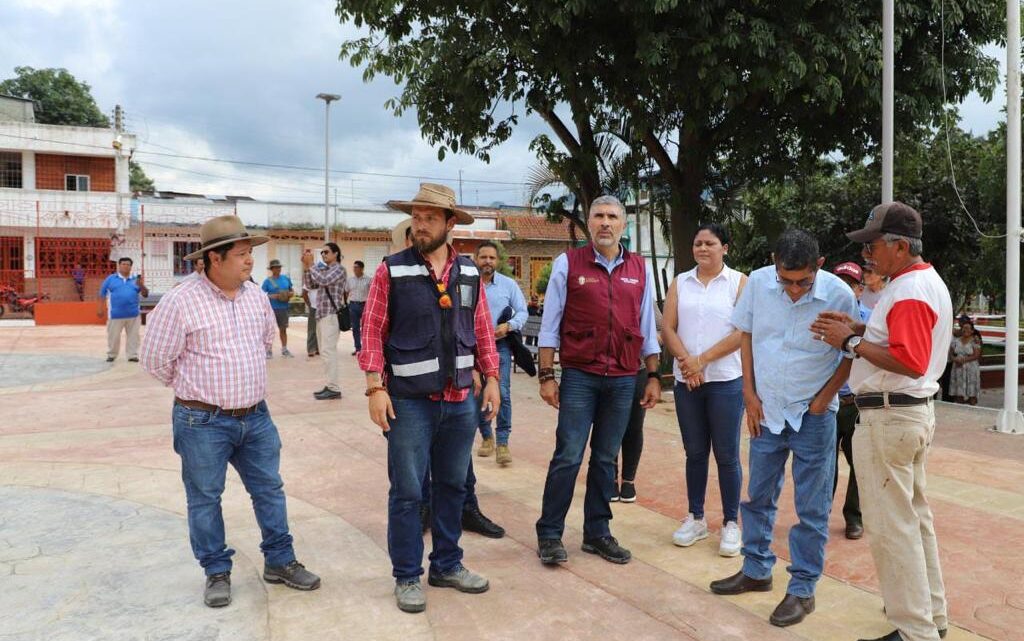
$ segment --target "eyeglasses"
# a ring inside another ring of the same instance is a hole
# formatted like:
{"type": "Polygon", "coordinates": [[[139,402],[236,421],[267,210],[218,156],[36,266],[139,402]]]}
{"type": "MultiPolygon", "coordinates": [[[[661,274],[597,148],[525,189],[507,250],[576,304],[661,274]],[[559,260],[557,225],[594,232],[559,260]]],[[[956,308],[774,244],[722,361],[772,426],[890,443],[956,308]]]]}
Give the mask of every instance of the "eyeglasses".
{"type": "Polygon", "coordinates": [[[327,255],[332,252],[328,251],[330,250],[321,250],[320,253],[323,256],[327,255]]]}
{"type": "Polygon", "coordinates": [[[867,255],[872,255],[874,247],[880,241],[888,246],[889,242],[883,238],[880,238],[875,240],[870,243],[863,243],[863,253],[867,255]]]}
{"type": "Polygon", "coordinates": [[[776,272],[776,279],[778,283],[786,287],[793,286],[803,289],[808,289],[813,286],[815,279],[814,277],[810,277],[796,281],[779,276],[776,272]]]}

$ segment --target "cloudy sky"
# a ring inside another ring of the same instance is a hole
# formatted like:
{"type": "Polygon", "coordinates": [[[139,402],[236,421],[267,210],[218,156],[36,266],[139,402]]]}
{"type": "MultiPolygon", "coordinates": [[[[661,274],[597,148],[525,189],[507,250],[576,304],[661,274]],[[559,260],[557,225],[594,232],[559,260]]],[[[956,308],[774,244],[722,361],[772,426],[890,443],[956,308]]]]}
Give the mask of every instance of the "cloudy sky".
{"type": "MultiPolygon", "coordinates": [[[[358,34],[352,26],[338,24],[331,0],[177,0],[5,0],[0,3],[0,79],[12,76],[14,66],[63,67],[90,85],[101,108],[109,112],[116,103],[125,107],[127,127],[140,137],[138,159],[160,188],[212,194],[243,194],[261,198],[317,202],[323,198],[323,172],[274,169],[182,158],[188,156],[323,168],[324,105],[314,97],[321,92],[342,94],[343,99],[331,107],[331,168],[351,173],[331,174],[340,202],[362,205],[411,196],[421,178],[445,182],[457,189],[460,169],[463,176],[463,200],[468,204],[523,203],[522,183],[535,158],[528,148],[529,140],[546,129],[538,118],[524,120],[512,138],[493,153],[490,165],[461,154],[437,162],[436,151],[421,139],[413,113],[397,119],[382,105],[398,91],[387,77],[365,85],[360,70],[338,60],[340,43],[358,34]]],[[[962,106],[963,124],[977,134],[990,130],[999,120],[1003,93],[997,92],[997,105],[971,98],[962,106]]]]}

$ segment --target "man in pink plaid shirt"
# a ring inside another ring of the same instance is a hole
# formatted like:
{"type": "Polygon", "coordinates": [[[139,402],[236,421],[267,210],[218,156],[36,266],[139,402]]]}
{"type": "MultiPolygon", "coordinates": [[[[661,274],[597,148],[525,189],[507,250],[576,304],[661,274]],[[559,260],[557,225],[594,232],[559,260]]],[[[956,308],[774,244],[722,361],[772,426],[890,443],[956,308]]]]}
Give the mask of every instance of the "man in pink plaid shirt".
{"type": "Polygon", "coordinates": [[[182,477],[186,492],[190,540],[193,552],[207,575],[203,601],[212,608],[230,604],[231,549],[226,546],[221,501],[229,461],[234,466],[251,498],[263,538],[260,546],[265,558],[263,580],[301,590],[318,589],[321,580],[296,560],[287,521],[286,500],[279,471],[281,441],[264,399],[267,373],[265,356],[277,331],[271,304],[258,285],[249,281],[253,265],[252,248],[269,240],[265,236],[250,236],[237,216],[221,216],[206,222],[201,229],[202,249],[185,257],[189,260],[204,259],[204,272],[194,274],[164,296],[150,317],[140,354],[143,369],[174,390],[173,444],[182,461],[182,477]]]}

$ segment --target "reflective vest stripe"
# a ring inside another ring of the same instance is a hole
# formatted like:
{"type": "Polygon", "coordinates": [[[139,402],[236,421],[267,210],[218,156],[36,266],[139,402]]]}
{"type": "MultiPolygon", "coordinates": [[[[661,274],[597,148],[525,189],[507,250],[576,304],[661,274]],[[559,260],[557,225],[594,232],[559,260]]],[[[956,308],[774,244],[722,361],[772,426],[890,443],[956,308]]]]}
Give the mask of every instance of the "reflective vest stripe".
{"type": "Polygon", "coordinates": [[[438,358],[434,358],[429,360],[405,364],[391,364],[392,373],[396,376],[407,377],[417,376],[436,372],[440,370],[440,363],[438,358]]]}
{"type": "Polygon", "coordinates": [[[477,267],[468,265],[460,265],[460,274],[468,276],[479,276],[479,272],[477,267]]]}
{"type": "Polygon", "coordinates": [[[428,269],[423,265],[394,265],[390,267],[390,276],[393,278],[423,276],[429,276],[428,269]]]}
{"type": "Polygon", "coordinates": [[[468,355],[461,355],[456,357],[456,368],[459,369],[468,368],[474,366],[475,360],[473,353],[468,355]]]}

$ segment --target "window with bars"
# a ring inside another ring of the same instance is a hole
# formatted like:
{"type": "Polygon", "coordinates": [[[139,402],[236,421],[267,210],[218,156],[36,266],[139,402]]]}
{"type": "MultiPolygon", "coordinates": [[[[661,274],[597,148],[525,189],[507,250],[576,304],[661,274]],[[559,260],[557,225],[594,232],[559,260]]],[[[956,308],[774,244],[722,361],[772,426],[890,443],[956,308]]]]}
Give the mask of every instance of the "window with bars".
{"type": "Polygon", "coordinates": [[[90,191],[90,176],[86,175],[66,174],[65,177],[65,191],[90,191]]]}
{"type": "Polygon", "coordinates": [[[197,251],[201,248],[201,242],[197,241],[174,241],[174,275],[178,276],[182,276],[191,274],[193,270],[193,261],[187,260],[184,257],[191,253],[197,251]]]}
{"type": "Polygon", "coordinates": [[[110,240],[105,238],[36,238],[36,249],[37,271],[39,277],[69,277],[76,264],[80,263],[87,276],[103,276],[113,272],[110,260],[110,240]]]}
{"type": "Polygon", "coordinates": [[[522,278],[522,256],[507,256],[507,263],[511,268],[513,273],[513,277],[517,279],[522,278]]]}
{"type": "Polygon", "coordinates": [[[21,153],[15,152],[0,152],[0,188],[14,188],[19,189],[23,187],[22,158],[21,153]]]}

